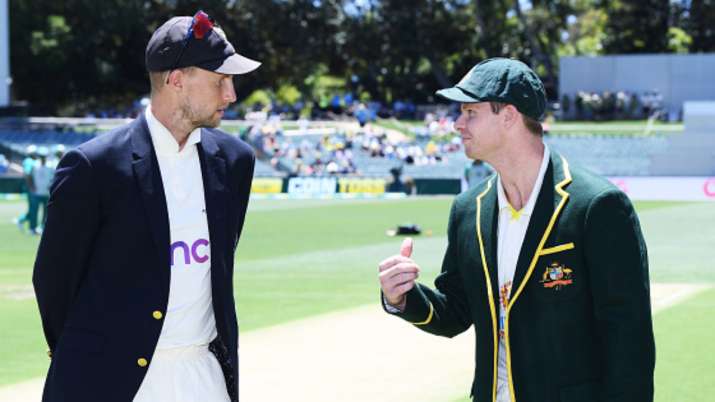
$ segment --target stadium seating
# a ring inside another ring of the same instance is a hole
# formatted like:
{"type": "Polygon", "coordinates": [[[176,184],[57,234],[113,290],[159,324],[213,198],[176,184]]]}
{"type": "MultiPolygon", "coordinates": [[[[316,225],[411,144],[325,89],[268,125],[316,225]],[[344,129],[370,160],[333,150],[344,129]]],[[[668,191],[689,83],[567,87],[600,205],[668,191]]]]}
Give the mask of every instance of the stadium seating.
{"type": "MultiPolygon", "coordinates": [[[[583,166],[597,173],[608,176],[644,176],[652,174],[653,159],[666,153],[672,140],[668,135],[660,134],[645,136],[611,135],[601,134],[561,134],[545,136],[545,141],[550,148],[562,154],[573,163],[583,166]]],[[[389,177],[391,168],[402,166],[404,175],[415,178],[462,178],[464,169],[470,162],[461,151],[442,153],[442,160],[435,163],[423,164],[406,164],[395,157],[375,157],[355,143],[351,149],[353,162],[357,169],[359,175],[367,177],[389,177]]],[[[76,132],[72,131],[0,129],[0,145],[18,155],[22,155],[29,144],[51,146],[61,144],[68,148],[74,147],[94,137],[95,133],[76,132]]],[[[255,177],[285,177],[295,166],[295,161],[283,156],[278,162],[283,168],[277,169],[265,158],[256,162],[255,177]]],[[[302,136],[279,137],[279,141],[289,141],[295,145],[306,141],[316,146],[323,136],[317,135],[300,135],[302,136]]],[[[304,166],[314,162],[315,154],[305,154],[302,159],[304,166]]],[[[413,142],[424,149],[427,139],[413,142]]],[[[261,142],[251,143],[254,147],[261,142]]]]}
{"type": "Polygon", "coordinates": [[[257,159],[255,164],[254,173],[254,177],[280,177],[283,175],[278,171],[272,167],[270,163],[257,159]]]}
{"type": "Polygon", "coordinates": [[[562,154],[569,160],[587,168],[596,173],[607,176],[646,176],[651,174],[651,160],[653,156],[664,153],[668,147],[668,137],[664,135],[657,135],[645,137],[639,136],[611,135],[560,135],[544,137],[550,148],[562,154]]]}
{"type": "Polygon", "coordinates": [[[43,145],[50,146],[61,144],[69,148],[74,147],[94,137],[95,133],[80,133],[72,131],[33,130],[32,130],[0,130],[0,144],[4,145],[8,148],[20,154],[23,154],[28,145],[33,144],[39,146],[43,145]]]}

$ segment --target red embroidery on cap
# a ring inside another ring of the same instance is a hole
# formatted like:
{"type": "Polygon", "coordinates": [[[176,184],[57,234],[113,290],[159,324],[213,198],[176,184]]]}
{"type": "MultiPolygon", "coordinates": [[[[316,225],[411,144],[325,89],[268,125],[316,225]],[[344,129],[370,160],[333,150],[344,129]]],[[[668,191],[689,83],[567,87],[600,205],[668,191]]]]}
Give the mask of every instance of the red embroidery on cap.
{"type": "Polygon", "coordinates": [[[213,29],[213,24],[206,13],[200,11],[194,16],[193,33],[196,39],[203,39],[206,34],[213,29]]]}

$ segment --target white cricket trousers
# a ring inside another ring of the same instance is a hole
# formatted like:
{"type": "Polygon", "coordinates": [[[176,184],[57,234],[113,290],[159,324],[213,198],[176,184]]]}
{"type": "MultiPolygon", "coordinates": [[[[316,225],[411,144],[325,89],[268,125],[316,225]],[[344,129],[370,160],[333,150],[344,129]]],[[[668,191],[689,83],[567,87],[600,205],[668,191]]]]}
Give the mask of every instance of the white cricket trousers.
{"type": "Polygon", "coordinates": [[[215,356],[209,350],[207,345],[200,345],[165,349],[157,349],[151,361],[146,375],[133,401],[141,402],[230,402],[222,370],[215,356]]]}

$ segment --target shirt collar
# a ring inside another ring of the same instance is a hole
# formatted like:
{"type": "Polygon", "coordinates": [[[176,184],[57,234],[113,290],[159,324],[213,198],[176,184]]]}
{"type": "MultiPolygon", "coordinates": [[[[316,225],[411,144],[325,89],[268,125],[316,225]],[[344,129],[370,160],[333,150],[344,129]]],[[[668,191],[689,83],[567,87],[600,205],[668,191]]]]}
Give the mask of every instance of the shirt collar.
{"type": "Polygon", "coordinates": [[[544,152],[539,172],[533,188],[526,204],[520,211],[516,211],[509,203],[504,190],[500,176],[497,181],[497,190],[499,210],[509,209],[512,213],[512,217],[517,220],[521,215],[531,216],[537,199],[541,189],[546,170],[547,170],[550,157],[550,152],[548,146],[544,143],[544,152]]]}
{"type": "MultiPolygon", "coordinates": [[[[150,104],[145,111],[145,116],[152,140],[156,152],[163,154],[176,154],[180,153],[178,143],[169,130],[154,116],[150,104]]],[[[201,128],[195,128],[190,134],[182,151],[192,148],[191,146],[201,142],[201,128]]]]}

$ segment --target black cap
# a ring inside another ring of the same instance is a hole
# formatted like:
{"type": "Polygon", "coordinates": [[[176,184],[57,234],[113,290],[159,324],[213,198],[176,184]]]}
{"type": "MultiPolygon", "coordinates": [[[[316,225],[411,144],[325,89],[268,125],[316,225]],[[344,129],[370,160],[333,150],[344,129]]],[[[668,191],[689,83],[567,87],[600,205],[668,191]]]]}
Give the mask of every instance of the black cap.
{"type": "Polygon", "coordinates": [[[155,72],[164,71],[192,66],[219,73],[232,75],[249,73],[259,67],[261,63],[238,54],[221,29],[208,22],[208,16],[200,10],[194,18],[186,16],[174,17],[167,21],[154,32],[148,43],[145,54],[146,67],[150,71],[155,72]],[[194,22],[198,20],[207,23],[202,27],[197,27],[194,22]]]}

